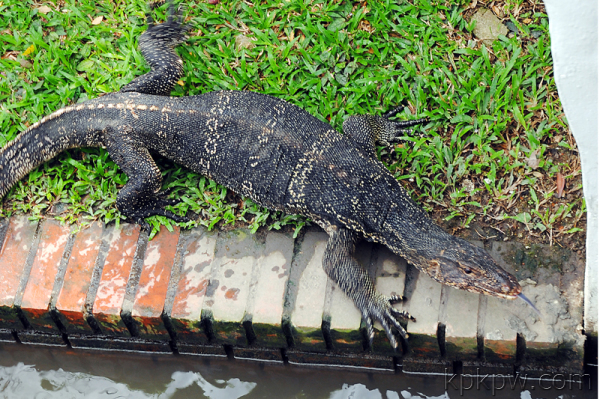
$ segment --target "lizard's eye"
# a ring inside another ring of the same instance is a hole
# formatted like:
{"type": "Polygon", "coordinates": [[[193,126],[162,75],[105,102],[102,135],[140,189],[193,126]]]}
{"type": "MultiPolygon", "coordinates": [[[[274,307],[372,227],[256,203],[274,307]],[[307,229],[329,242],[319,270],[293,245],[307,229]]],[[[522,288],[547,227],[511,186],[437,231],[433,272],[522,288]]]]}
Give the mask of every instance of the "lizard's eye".
{"type": "Polygon", "coordinates": [[[464,272],[467,274],[471,274],[472,272],[472,270],[470,268],[466,267],[465,269],[464,267],[464,272]]]}

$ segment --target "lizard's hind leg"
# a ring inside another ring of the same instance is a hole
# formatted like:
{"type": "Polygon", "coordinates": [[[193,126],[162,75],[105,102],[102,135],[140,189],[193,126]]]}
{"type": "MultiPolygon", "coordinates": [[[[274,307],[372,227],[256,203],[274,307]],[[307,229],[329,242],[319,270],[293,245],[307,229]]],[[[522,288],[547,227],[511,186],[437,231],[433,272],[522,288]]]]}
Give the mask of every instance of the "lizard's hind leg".
{"type": "Polygon", "coordinates": [[[159,192],[162,182],[162,175],[149,152],[141,143],[132,139],[130,135],[131,128],[126,126],[114,129],[110,128],[106,131],[106,147],[112,159],[128,176],[129,180],[123,188],[118,192],[116,204],[120,212],[133,222],[140,224],[143,229],[149,232],[150,226],[144,219],[151,216],[157,215],[164,216],[178,222],[187,222],[192,219],[176,215],[164,208],[168,205],[175,205],[181,201],[171,199],[167,199],[164,193],[159,192]]]}
{"type": "Polygon", "coordinates": [[[343,228],[331,228],[327,231],[330,237],[323,258],[323,267],[327,275],[352,299],[359,310],[366,325],[367,335],[371,345],[374,335],[373,321],[379,321],[384,329],[391,344],[395,349],[398,345],[397,334],[406,340],[407,334],[399,322],[400,317],[416,321],[410,314],[392,307],[393,303],[400,301],[402,297],[397,295],[389,297],[383,295],[377,291],[373,282],[365,269],[360,266],[354,257],[355,247],[358,240],[356,233],[343,228]]]}
{"type": "Polygon", "coordinates": [[[183,62],[173,48],[185,41],[185,34],[191,27],[187,25],[182,25],[181,16],[171,0],[169,4],[169,13],[167,21],[161,24],[155,25],[151,14],[154,4],[149,4],[150,11],[146,14],[148,29],[138,39],[140,50],[151,68],[149,72],[136,78],[128,84],[121,88],[121,92],[137,92],[147,94],[169,96],[177,81],[183,76],[183,62]]]}

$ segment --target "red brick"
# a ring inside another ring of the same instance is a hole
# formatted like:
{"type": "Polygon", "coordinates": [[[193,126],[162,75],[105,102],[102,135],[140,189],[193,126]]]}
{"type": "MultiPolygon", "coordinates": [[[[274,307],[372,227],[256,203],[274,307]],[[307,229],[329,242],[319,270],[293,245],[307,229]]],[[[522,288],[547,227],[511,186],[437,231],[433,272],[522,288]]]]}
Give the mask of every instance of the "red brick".
{"type": "Polygon", "coordinates": [[[25,216],[11,217],[0,253],[0,328],[4,328],[22,330],[23,326],[17,316],[13,306],[21,280],[26,261],[31,248],[37,227],[37,223],[31,223],[25,216]]]}
{"type": "Polygon", "coordinates": [[[140,226],[132,224],[123,224],[119,230],[115,228],[107,235],[109,246],[93,307],[93,315],[104,333],[111,335],[124,336],[129,336],[128,330],[121,318],[120,314],[125,294],[127,284],[133,263],[140,231],[140,226]]]}
{"type": "Polygon", "coordinates": [[[96,261],[101,244],[103,228],[101,223],[95,221],[87,228],[79,232],[76,237],[73,246],[64,279],[63,285],[58,296],[56,307],[60,314],[62,322],[69,333],[93,333],[93,331],[87,323],[85,319],[85,303],[93,272],[96,261]]]}
{"type": "Polygon", "coordinates": [[[171,322],[177,333],[178,341],[198,343],[206,343],[207,339],[200,324],[201,311],[210,277],[212,263],[215,257],[215,249],[217,234],[208,232],[204,229],[198,229],[192,231],[184,237],[183,250],[184,256],[182,262],[181,271],[170,316],[171,322]]]}
{"type": "Polygon", "coordinates": [[[174,227],[174,231],[170,232],[162,225],[160,232],[148,244],[144,259],[144,263],[132,310],[132,318],[137,322],[140,338],[166,340],[170,339],[168,332],[164,326],[161,318],[172,268],[177,248],[180,231],[178,227],[174,227]]]}
{"type": "Polygon", "coordinates": [[[34,329],[40,331],[58,333],[58,329],[52,320],[49,309],[53,287],[70,233],[70,226],[61,226],[59,221],[50,219],[45,221],[40,228],[40,240],[20,307],[26,317],[34,329]]]}

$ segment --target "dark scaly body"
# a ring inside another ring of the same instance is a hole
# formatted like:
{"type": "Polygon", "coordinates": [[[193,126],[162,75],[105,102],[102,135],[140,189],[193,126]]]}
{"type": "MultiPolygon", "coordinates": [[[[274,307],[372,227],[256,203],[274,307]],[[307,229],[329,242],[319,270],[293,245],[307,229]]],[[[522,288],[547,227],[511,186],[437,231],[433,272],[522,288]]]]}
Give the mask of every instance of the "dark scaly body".
{"type": "MultiPolygon", "coordinates": [[[[277,98],[250,92],[214,92],[194,97],[166,97],[133,93],[114,93],[77,105],[61,109],[30,128],[21,137],[30,136],[41,151],[37,161],[14,158],[10,148],[5,149],[6,156],[13,158],[6,171],[17,179],[2,178],[1,182],[8,182],[2,194],[35,165],[68,148],[85,147],[106,147],[108,139],[103,131],[109,128],[131,127],[127,134],[162,155],[188,168],[205,175],[269,208],[304,214],[327,223],[352,228],[367,237],[378,236],[392,201],[396,202],[399,209],[420,214],[420,218],[408,217],[404,220],[422,220],[425,215],[380,163],[359,149],[354,142],[300,108],[277,98]],[[54,136],[47,133],[54,130],[60,134],[54,136]],[[23,164],[20,174],[15,168],[23,164]]],[[[37,153],[23,140],[15,140],[10,145],[17,154],[37,153]]],[[[382,242],[383,236],[375,240],[382,242]]]]}
{"type": "Polygon", "coordinates": [[[400,299],[385,297],[377,292],[367,273],[353,258],[354,246],[360,238],[383,244],[438,281],[454,287],[501,297],[514,298],[522,291],[515,278],[501,269],[485,251],[445,232],[431,221],[375,156],[375,142],[394,141],[400,129],[423,121],[396,123],[384,117],[367,115],[350,117],[344,124],[344,136],[302,109],[277,98],[250,92],[215,92],[193,97],[174,98],[166,96],[182,74],[181,61],[171,49],[183,39],[184,27],[172,21],[172,9],[168,23],[152,27],[139,39],[143,54],[153,68],[149,73],[137,78],[118,92],[57,111],[29,128],[0,152],[0,195],[4,196],[13,184],[38,165],[68,148],[103,146],[129,177],[129,182],[118,194],[117,207],[129,218],[145,226],[144,218],[153,215],[163,215],[178,221],[189,220],[164,210],[165,205],[173,203],[160,194],[161,175],[148,150],[153,150],[182,165],[203,174],[267,207],[310,216],[331,235],[322,264],[326,272],[354,301],[363,314],[371,338],[373,318],[382,323],[393,345],[397,345],[394,329],[406,337],[397,317],[412,317],[391,307],[390,302],[400,299]]]}

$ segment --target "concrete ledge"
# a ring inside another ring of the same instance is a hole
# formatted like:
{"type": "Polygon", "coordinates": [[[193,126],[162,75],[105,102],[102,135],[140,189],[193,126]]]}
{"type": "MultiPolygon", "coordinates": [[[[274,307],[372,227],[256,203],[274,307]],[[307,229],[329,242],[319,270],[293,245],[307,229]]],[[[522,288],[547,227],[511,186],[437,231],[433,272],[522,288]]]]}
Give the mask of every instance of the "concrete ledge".
{"type": "Polygon", "coordinates": [[[398,294],[408,298],[395,306],[411,313],[418,319],[405,325],[411,337],[394,352],[383,331],[377,329],[372,348],[368,347],[359,313],[352,302],[324,274],[321,264],[328,236],[319,230],[310,230],[296,240],[288,233],[262,231],[254,235],[245,230],[213,233],[201,228],[185,231],[163,229],[150,243],[137,226],[125,224],[117,228],[96,223],[77,233],[51,219],[32,224],[24,216],[0,221],[0,341],[122,351],[145,351],[322,366],[393,370],[401,368],[406,372],[444,373],[447,369],[469,373],[484,370],[509,374],[519,369],[531,375],[552,370],[579,372],[583,369],[582,301],[583,265],[576,255],[565,249],[545,247],[526,248],[522,244],[493,242],[489,253],[523,283],[525,293],[543,313],[540,319],[525,303],[485,297],[441,286],[380,245],[361,243],[356,256],[375,280],[378,290],[387,295],[398,294]]]}

